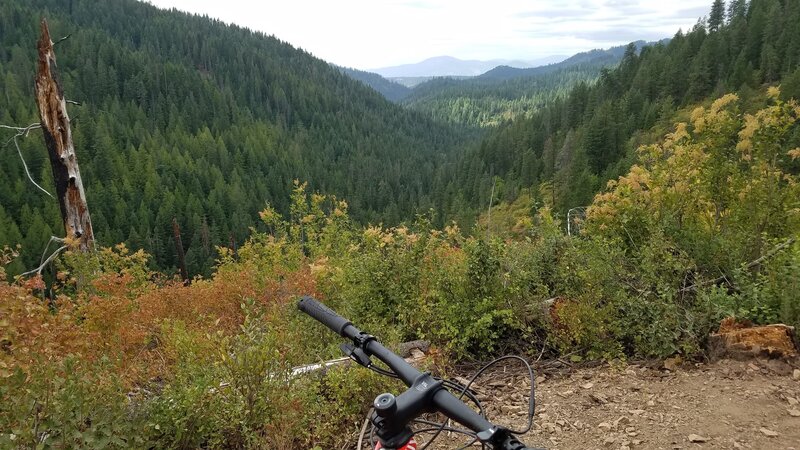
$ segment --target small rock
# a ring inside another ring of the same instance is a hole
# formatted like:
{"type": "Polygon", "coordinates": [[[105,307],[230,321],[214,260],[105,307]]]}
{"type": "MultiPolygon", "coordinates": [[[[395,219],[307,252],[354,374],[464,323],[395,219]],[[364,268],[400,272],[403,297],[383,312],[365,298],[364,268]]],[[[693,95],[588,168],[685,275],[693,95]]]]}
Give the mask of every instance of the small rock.
{"type": "Polygon", "coordinates": [[[702,443],[707,442],[711,439],[710,438],[698,435],[699,434],[691,434],[687,437],[689,441],[695,443],[702,443]]]}
{"type": "Polygon", "coordinates": [[[764,364],[768,370],[780,376],[793,376],[793,368],[785,361],[778,359],[771,359],[764,362],[764,364]]]}
{"type": "Polygon", "coordinates": [[[593,394],[589,394],[590,399],[595,402],[602,405],[608,403],[608,399],[601,395],[591,393],[593,394]]]}
{"type": "Polygon", "coordinates": [[[521,408],[521,406],[513,405],[502,405],[500,409],[502,411],[507,413],[519,411],[521,408]]]}
{"type": "Polygon", "coordinates": [[[641,415],[645,413],[645,410],[639,409],[635,409],[637,410],[631,410],[628,412],[635,416],[637,416],[641,415]]]}
{"type": "Polygon", "coordinates": [[[612,429],[612,425],[610,423],[606,422],[601,422],[597,427],[605,430],[608,431],[612,429]]]}
{"type": "Polygon", "coordinates": [[[630,422],[630,419],[624,416],[622,416],[618,418],[613,422],[613,428],[616,429],[618,428],[620,424],[626,424],[630,422]]]}
{"type": "Polygon", "coordinates": [[[591,389],[594,385],[594,383],[590,382],[588,383],[586,383],[581,386],[584,389],[591,389]]]}
{"type": "Polygon", "coordinates": [[[546,381],[546,377],[542,376],[538,376],[537,378],[536,376],[535,384],[538,385],[539,385],[545,382],[546,381]]]}
{"type": "Polygon", "coordinates": [[[792,374],[792,378],[795,380],[800,381],[800,369],[794,369],[792,374]]]}
{"type": "Polygon", "coordinates": [[[790,406],[795,406],[799,404],[800,404],[800,400],[799,402],[798,399],[792,397],[788,397],[787,400],[790,406]]]}
{"type": "Polygon", "coordinates": [[[789,415],[793,417],[800,417],[800,410],[796,409],[791,409],[789,410],[788,411],[789,415]]]}
{"type": "Polygon", "coordinates": [[[779,433],[771,430],[764,427],[761,427],[759,431],[764,435],[770,437],[775,437],[779,436],[779,433]]]}

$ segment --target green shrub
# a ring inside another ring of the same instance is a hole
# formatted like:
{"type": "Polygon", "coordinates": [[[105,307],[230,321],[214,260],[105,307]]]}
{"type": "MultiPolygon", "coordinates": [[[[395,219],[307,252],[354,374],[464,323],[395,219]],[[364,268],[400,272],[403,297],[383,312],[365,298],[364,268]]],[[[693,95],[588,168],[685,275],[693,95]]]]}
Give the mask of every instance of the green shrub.
{"type": "MultiPolygon", "coordinates": [[[[800,290],[800,244],[795,243],[774,253],[761,264],[751,267],[740,267],[725,282],[725,287],[711,287],[704,289],[701,293],[705,298],[709,298],[716,306],[718,310],[729,316],[759,324],[766,324],[780,322],[794,326],[800,326],[800,299],[797,294],[800,290]]],[[[776,247],[780,244],[776,239],[771,242],[776,247]]]]}
{"type": "Polygon", "coordinates": [[[296,332],[287,332],[278,325],[286,322],[282,316],[266,314],[265,308],[250,302],[244,302],[245,318],[239,333],[231,336],[192,333],[179,323],[166,324],[163,332],[165,351],[173,354],[176,361],[174,376],[154,395],[139,402],[138,409],[144,420],[144,430],[148,446],[179,449],[202,448],[294,448],[317,444],[325,448],[338,448],[349,435],[342,430],[356,430],[356,425],[376,395],[388,388],[388,381],[362,368],[341,368],[295,377],[290,376],[292,364],[312,362],[315,353],[306,351],[296,332]]]}
{"type": "Polygon", "coordinates": [[[138,423],[129,410],[126,396],[120,385],[106,376],[106,360],[94,364],[84,363],[74,356],[69,356],[58,365],[42,361],[26,372],[18,367],[9,377],[0,377],[0,431],[0,448],[132,448],[141,447],[143,441],[135,431],[138,423]]]}
{"type": "Polygon", "coordinates": [[[307,447],[316,446],[322,449],[344,448],[346,443],[353,444],[353,438],[360,429],[366,413],[375,397],[381,393],[392,392],[397,396],[406,389],[400,382],[359,367],[336,367],[327,371],[324,376],[312,375],[307,378],[295,393],[303,402],[305,409],[303,413],[302,429],[307,447]]]}

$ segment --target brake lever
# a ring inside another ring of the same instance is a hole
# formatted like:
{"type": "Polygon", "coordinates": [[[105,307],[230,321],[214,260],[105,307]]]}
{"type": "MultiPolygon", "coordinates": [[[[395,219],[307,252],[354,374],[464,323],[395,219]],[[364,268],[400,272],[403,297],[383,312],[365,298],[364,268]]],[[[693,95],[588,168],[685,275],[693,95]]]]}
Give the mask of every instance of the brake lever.
{"type": "Polygon", "coordinates": [[[372,364],[370,357],[365,353],[363,349],[354,346],[350,344],[342,343],[344,344],[340,344],[340,348],[344,354],[358,364],[364,367],[369,368],[372,364]]]}

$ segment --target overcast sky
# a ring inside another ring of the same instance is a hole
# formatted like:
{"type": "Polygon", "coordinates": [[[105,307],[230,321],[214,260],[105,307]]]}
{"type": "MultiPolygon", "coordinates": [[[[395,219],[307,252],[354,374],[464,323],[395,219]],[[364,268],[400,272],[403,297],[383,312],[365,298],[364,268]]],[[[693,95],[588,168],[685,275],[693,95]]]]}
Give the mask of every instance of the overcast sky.
{"type": "Polygon", "coordinates": [[[687,30],[710,11],[712,0],[370,0],[147,0],[157,6],[202,14],[274,35],[329,62],[365,70],[420,61],[433,56],[448,55],[463,59],[532,59],[552,55],[570,55],[581,51],[624,44],[634,40],[656,40],[672,36],[680,29],[687,30]]]}

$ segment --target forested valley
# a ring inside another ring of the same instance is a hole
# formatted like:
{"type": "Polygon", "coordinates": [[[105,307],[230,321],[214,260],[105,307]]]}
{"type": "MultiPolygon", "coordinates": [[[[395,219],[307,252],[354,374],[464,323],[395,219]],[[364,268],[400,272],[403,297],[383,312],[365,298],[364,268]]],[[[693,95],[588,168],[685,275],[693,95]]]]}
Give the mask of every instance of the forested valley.
{"type": "MultiPolygon", "coordinates": [[[[621,61],[626,49],[626,45],[605,50],[594,50],[577,54],[561,62],[535,68],[521,69],[504,66],[499,66],[479,76],[467,79],[456,79],[445,77],[435,78],[416,86],[400,99],[410,108],[431,114],[437,120],[479,127],[496,126],[513,119],[527,117],[557,97],[565,95],[577,83],[593,83],[604,69],[611,69],[621,61]]],[[[639,41],[633,43],[638,51],[648,43],[639,41]]]]}
{"type": "MultiPolygon", "coordinates": [[[[363,369],[335,367],[315,376],[295,376],[294,367],[342,356],[335,336],[296,310],[297,298],[310,294],[391,346],[418,339],[430,342],[430,370],[445,374],[459,363],[481,361],[511,351],[533,359],[625,367],[629,361],[705,361],[719,323],[800,325],[800,59],[800,3],[794,0],[715,0],[695,26],[664,41],[626,46],[617,60],[555,67],[517,77],[504,67],[472,80],[436,80],[395,104],[340,69],[272,37],[213,20],[128,0],[5,0],[0,12],[0,125],[22,127],[39,122],[32,85],[40,18],[46,17],[53,37],[71,35],[54,46],[69,109],[97,243],[85,253],[64,238],[50,263],[37,270],[51,237],[66,237],[58,203],[36,187],[26,175],[52,192],[53,178],[40,129],[13,139],[15,129],[0,128],[2,168],[8,180],[0,185],[0,448],[356,448],[357,433],[373,397],[382,392],[398,392],[399,383],[363,369]],[[180,224],[190,280],[179,279],[172,220],[180,224]],[[424,108],[412,104],[430,93],[424,108]]],[[[550,432],[538,425],[525,441],[550,446],[550,432]]]]}
{"type": "MultiPolygon", "coordinates": [[[[57,47],[65,94],[81,106],[70,105],[74,135],[98,240],[107,246],[122,242],[151,254],[154,267],[165,269],[176,266],[170,223],[176,217],[181,228],[191,274],[209,274],[216,255],[214,245],[241,244],[258,220],[257,212],[268,203],[286,213],[293,180],[308,181],[313,189],[345,197],[359,222],[396,224],[437,205],[435,180],[439,169],[470,135],[399,107],[317,59],[274,38],[200,17],[165,11],[132,0],[126,1],[9,1],[0,12],[0,72],[3,76],[0,124],[24,126],[38,121],[32,86],[40,17],[47,17],[54,36],[72,35],[57,47]]],[[[62,234],[57,205],[29,183],[13,144],[2,146],[2,156],[9,179],[0,188],[0,245],[24,244],[22,257],[12,265],[11,274],[36,265],[49,236],[62,234]]],[[[52,178],[40,134],[20,140],[21,150],[34,177],[47,188],[52,178]]]]}

